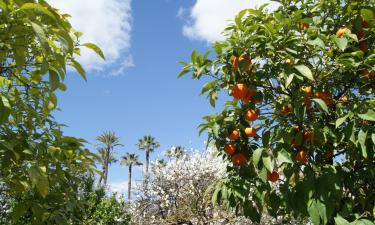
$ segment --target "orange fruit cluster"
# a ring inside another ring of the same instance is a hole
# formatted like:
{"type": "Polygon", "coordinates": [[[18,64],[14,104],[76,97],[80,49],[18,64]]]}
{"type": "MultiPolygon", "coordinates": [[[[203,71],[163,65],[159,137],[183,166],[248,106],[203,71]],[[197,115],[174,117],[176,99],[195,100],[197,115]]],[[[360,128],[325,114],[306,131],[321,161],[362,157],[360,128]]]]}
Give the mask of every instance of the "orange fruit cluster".
{"type": "Polygon", "coordinates": [[[237,83],[239,84],[234,85],[232,89],[232,95],[235,99],[240,100],[247,104],[255,93],[257,91],[253,88],[250,88],[246,86],[248,85],[241,83],[237,83]]]}

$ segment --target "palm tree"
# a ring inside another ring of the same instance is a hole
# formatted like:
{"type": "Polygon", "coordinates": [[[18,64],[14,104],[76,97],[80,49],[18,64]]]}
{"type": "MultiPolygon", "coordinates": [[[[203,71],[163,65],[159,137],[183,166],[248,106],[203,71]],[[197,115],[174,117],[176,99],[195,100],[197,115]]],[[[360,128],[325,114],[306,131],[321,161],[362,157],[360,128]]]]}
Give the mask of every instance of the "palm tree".
{"type": "Polygon", "coordinates": [[[180,146],[174,146],[167,150],[167,151],[165,155],[169,158],[171,159],[174,158],[178,159],[182,157],[186,152],[184,147],[180,146]]]}
{"type": "Polygon", "coordinates": [[[131,196],[131,187],[132,173],[132,169],[133,165],[135,166],[139,166],[143,164],[140,161],[139,163],[138,155],[134,154],[126,153],[126,155],[122,156],[122,159],[120,163],[122,165],[128,166],[128,199],[130,202],[131,196]]]}
{"type": "Polygon", "coordinates": [[[154,151],[156,148],[160,147],[160,146],[159,142],[155,140],[155,138],[149,135],[147,136],[145,136],[141,139],[139,139],[137,144],[136,145],[140,150],[144,150],[146,153],[146,165],[145,172],[146,176],[148,174],[149,166],[149,162],[150,152],[154,151]]]}
{"type": "MultiPolygon", "coordinates": [[[[97,157],[98,164],[99,162],[103,169],[103,174],[105,173],[104,168],[106,168],[105,164],[106,160],[106,152],[104,148],[103,147],[99,147],[97,148],[98,154],[98,159],[97,157]]],[[[115,163],[119,160],[117,160],[115,155],[114,152],[111,152],[109,156],[108,164],[111,165],[113,163],[115,163]]],[[[101,176],[99,180],[99,183],[100,185],[103,179],[103,176],[101,176]]]]}
{"type": "MultiPolygon", "coordinates": [[[[105,132],[96,138],[97,141],[102,142],[99,144],[99,148],[101,148],[103,152],[103,164],[102,162],[103,168],[103,181],[104,187],[107,183],[107,182],[109,166],[111,162],[111,156],[113,159],[114,153],[114,147],[119,146],[120,146],[119,139],[114,132],[108,131],[110,132],[105,132]]],[[[102,178],[101,178],[99,182],[99,184],[101,184],[102,178]]]]}

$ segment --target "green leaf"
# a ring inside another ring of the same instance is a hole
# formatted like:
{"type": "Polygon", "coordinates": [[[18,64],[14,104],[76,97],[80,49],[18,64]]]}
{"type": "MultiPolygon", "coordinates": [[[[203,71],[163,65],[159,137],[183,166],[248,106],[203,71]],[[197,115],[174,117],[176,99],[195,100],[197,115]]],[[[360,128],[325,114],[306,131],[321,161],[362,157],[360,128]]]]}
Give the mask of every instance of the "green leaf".
{"type": "Polygon", "coordinates": [[[195,65],[197,57],[198,54],[196,50],[194,50],[191,55],[191,60],[195,65]]]}
{"type": "Polygon", "coordinates": [[[28,170],[29,177],[34,188],[36,186],[37,189],[42,196],[45,197],[48,195],[49,189],[49,184],[48,179],[45,173],[44,169],[37,167],[30,167],[28,170]]]}
{"type": "Polygon", "coordinates": [[[338,128],[341,124],[345,122],[345,121],[349,116],[349,114],[346,115],[336,120],[336,128],[338,128]]]}
{"type": "Polygon", "coordinates": [[[0,125],[7,121],[11,112],[11,107],[9,102],[7,98],[6,97],[1,95],[0,100],[0,125]]]}
{"type": "Polygon", "coordinates": [[[295,74],[293,73],[289,75],[286,81],[285,85],[285,89],[287,89],[293,80],[295,74]]]}
{"type": "Polygon", "coordinates": [[[358,141],[361,147],[362,151],[362,156],[365,158],[367,158],[367,150],[365,142],[366,142],[367,134],[367,130],[366,132],[361,129],[358,134],[358,141]]]}
{"type": "Polygon", "coordinates": [[[45,7],[39,4],[35,3],[27,3],[23,4],[20,8],[22,10],[37,10],[45,14],[46,15],[47,15],[53,19],[56,20],[55,16],[45,7]]]}
{"type": "Polygon", "coordinates": [[[81,45],[84,46],[92,50],[96,53],[104,60],[105,60],[105,57],[102,51],[98,46],[93,43],[85,43],[81,45]]]}
{"type": "Polygon", "coordinates": [[[286,163],[293,163],[293,160],[292,160],[290,152],[289,152],[284,149],[282,149],[282,150],[278,152],[277,159],[279,164],[286,163]]]}
{"type": "Polygon", "coordinates": [[[375,111],[374,111],[370,109],[365,113],[363,114],[358,114],[359,117],[365,120],[374,121],[375,121],[375,111]]]}
{"type": "Polygon", "coordinates": [[[188,69],[184,69],[183,71],[179,73],[177,77],[179,78],[189,73],[191,71],[188,69]]]}
{"type": "Polygon", "coordinates": [[[366,8],[362,9],[361,10],[361,15],[364,19],[368,21],[372,19],[373,19],[374,15],[373,16],[373,11],[369,9],[364,9],[366,8]]]}
{"type": "Polygon", "coordinates": [[[320,38],[317,38],[313,40],[309,40],[308,43],[309,44],[315,46],[317,46],[323,49],[325,48],[325,44],[324,43],[320,38]]]}
{"type": "Polygon", "coordinates": [[[209,90],[217,84],[217,80],[213,80],[213,81],[208,82],[204,85],[200,94],[201,95],[208,91],[209,90]]]}
{"type": "Polygon", "coordinates": [[[215,107],[215,103],[217,98],[218,93],[215,89],[214,91],[211,91],[209,95],[210,105],[213,107],[215,107]]]}
{"type": "Polygon", "coordinates": [[[338,48],[342,51],[344,51],[346,48],[348,44],[348,40],[347,39],[343,37],[344,38],[340,38],[334,37],[334,41],[338,48]]]}
{"type": "Polygon", "coordinates": [[[308,209],[307,209],[312,223],[315,225],[319,225],[321,224],[320,221],[320,217],[318,208],[316,202],[316,200],[310,200],[308,204],[308,209]]]}
{"type": "Polygon", "coordinates": [[[350,225],[350,223],[339,215],[338,216],[334,218],[335,222],[336,225],[350,225]]]}
{"type": "Polygon", "coordinates": [[[59,75],[53,70],[49,70],[49,79],[50,87],[52,91],[56,90],[59,86],[59,75]]]}
{"type": "Polygon", "coordinates": [[[300,74],[309,79],[310,80],[314,81],[314,78],[311,71],[307,66],[303,65],[297,65],[293,67],[298,70],[300,74]]]}
{"type": "Polygon", "coordinates": [[[80,63],[79,63],[73,59],[71,59],[71,66],[76,69],[76,70],[81,76],[86,82],[87,80],[86,73],[84,69],[83,68],[80,63]]]}
{"type": "Polygon", "coordinates": [[[322,100],[318,98],[313,98],[312,100],[317,103],[322,110],[328,113],[329,113],[328,108],[325,102],[322,100]]]}
{"type": "Polygon", "coordinates": [[[16,60],[17,69],[21,71],[23,68],[26,62],[26,49],[22,47],[14,47],[13,51],[15,62],[16,60]]]}
{"type": "Polygon", "coordinates": [[[38,24],[33,22],[30,22],[31,25],[35,33],[37,38],[39,41],[44,52],[44,53],[48,53],[49,49],[48,48],[48,44],[46,40],[46,36],[44,31],[42,27],[38,24]]]}
{"type": "Polygon", "coordinates": [[[360,219],[355,221],[349,224],[353,225],[374,225],[374,223],[369,220],[365,219],[360,219]]]}
{"type": "Polygon", "coordinates": [[[264,149],[263,148],[260,148],[256,149],[253,153],[252,158],[254,166],[257,167],[261,157],[262,153],[264,149]]]}
{"type": "Polygon", "coordinates": [[[270,158],[272,157],[268,156],[266,157],[262,157],[262,161],[267,170],[271,172],[274,170],[274,161],[270,158]]]}

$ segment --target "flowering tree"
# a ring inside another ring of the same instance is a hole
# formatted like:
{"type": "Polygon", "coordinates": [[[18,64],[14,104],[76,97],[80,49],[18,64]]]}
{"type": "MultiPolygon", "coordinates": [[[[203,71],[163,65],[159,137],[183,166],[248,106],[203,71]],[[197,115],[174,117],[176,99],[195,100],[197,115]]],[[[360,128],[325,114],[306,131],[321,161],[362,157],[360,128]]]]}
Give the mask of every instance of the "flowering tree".
{"type": "MultiPolygon", "coordinates": [[[[235,211],[228,211],[212,203],[211,199],[213,192],[213,185],[220,180],[226,178],[227,174],[226,170],[227,164],[223,159],[216,157],[214,151],[207,151],[205,152],[188,152],[178,158],[173,158],[164,165],[153,163],[151,176],[147,187],[143,186],[139,187],[139,194],[136,200],[132,204],[132,219],[135,224],[158,224],[162,225],[173,224],[253,224],[235,211]]],[[[264,218],[264,224],[270,224],[269,218],[264,218]]]]}
{"type": "Polygon", "coordinates": [[[258,9],[245,9],[238,14],[233,23],[226,29],[227,39],[214,44],[215,58],[210,60],[209,53],[201,55],[194,51],[191,56],[192,63],[185,63],[181,76],[190,72],[195,80],[206,76],[211,79],[203,88],[202,93],[206,93],[214,107],[219,92],[223,91],[232,96],[220,114],[205,117],[200,132],[208,131],[210,139],[226,159],[233,163],[229,168],[229,178],[217,185],[212,199],[216,202],[225,202],[235,209],[240,204],[246,216],[257,222],[265,211],[276,218],[289,213],[297,217],[309,217],[314,225],[327,224],[347,225],[352,224],[374,224],[375,218],[375,125],[375,100],[375,50],[374,46],[375,32],[375,2],[371,0],[356,1],[352,0],[279,0],[280,7],[271,13],[263,6],[258,9]]]}

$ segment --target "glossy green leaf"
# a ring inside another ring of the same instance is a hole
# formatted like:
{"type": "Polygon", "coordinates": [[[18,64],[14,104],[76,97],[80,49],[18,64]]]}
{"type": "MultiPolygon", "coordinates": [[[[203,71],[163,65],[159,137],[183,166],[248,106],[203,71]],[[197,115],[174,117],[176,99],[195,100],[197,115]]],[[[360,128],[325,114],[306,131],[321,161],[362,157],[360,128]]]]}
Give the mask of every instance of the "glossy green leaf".
{"type": "Polygon", "coordinates": [[[81,64],[76,61],[72,59],[71,62],[71,66],[76,69],[76,70],[81,76],[86,82],[87,80],[86,73],[82,66],[81,65],[81,64]]]}
{"type": "Polygon", "coordinates": [[[347,39],[343,37],[344,38],[339,38],[335,37],[334,40],[335,43],[340,50],[343,51],[347,48],[348,42],[348,40],[347,39]]]}
{"type": "Polygon", "coordinates": [[[367,158],[367,150],[366,145],[367,131],[364,131],[361,129],[358,134],[358,141],[362,150],[362,156],[365,158],[367,158]]]}
{"type": "Polygon", "coordinates": [[[300,74],[307,78],[308,79],[314,81],[314,79],[313,75],[311,71],[307,66],[303,65],[297,65],[293,67],[298,70],[300,74]]]}
{"type": "Polygon", "coordinates": [[[358,114],[358,116],[362,119],[371,121],[375,121],[375,111],[370,109],[365,113],[363,114],[358,114]]]}
{"type": "Polygon", "coordinates": [[[334,218],[335,222],[336,225],[350,225],[350,223],[339,215],[338,216],[334,218]]]}
{"type": "Polygon", "coordinates": [[[92,43],[85,43],[81,45],[84,46],[92,50],[96,53],[104,60],[105,60],[105,57],[101,49],[96,45],[92,43]]]}
{"type": "Polygon", "coordinates": [[[284,149],[280,151],[279,150],[277,157],[278,162],[279,164],[286,163],[291,163],[289,164],[293,163],[293,160],[292,160],[290,152],[289,152],[284,149]]]}
{"type": "Polygon", "coordinates": [[[324,111],[328,113],[329,113],[328,107],[327,107],[326,103],[322,100],[318,98],[313,98],[312,100],[317,103],[318,106],[324,111]]]}
{"type": "Polygon", "coordinates": [[[37,3],[27,3],[23,4],[20,8],[22,10],[36,10],[41,12],[45,14],[46,15],[47,15],[53,19],[57,19],[55,17],[48,9],[41,5],[37,3]]]}
{"type": "Polygon", "coordinates": [[[254,151],[252,156],[253,164],[257,167],[262,155],[264,149],[263,148],[259,148],[254,151]]]}
{"type": "Polygon", "coordinates": [[[266,167],[268,171],[271,172],[274,170],[274,162],[270,156],[265,156],[267,157],[262,157],[262,161],[265,167],[265,169],[266,167]]]}
{"type": "Polygon", "coordinates": [[[29,177],[33,186],[37,186],[36,187],[40,194],[44,197],[46,197],[49,191],[49,184],[48,179],[44,171],[41,169],[37,167],[32,167],[28,169],[28,171],[29,177]]]}

